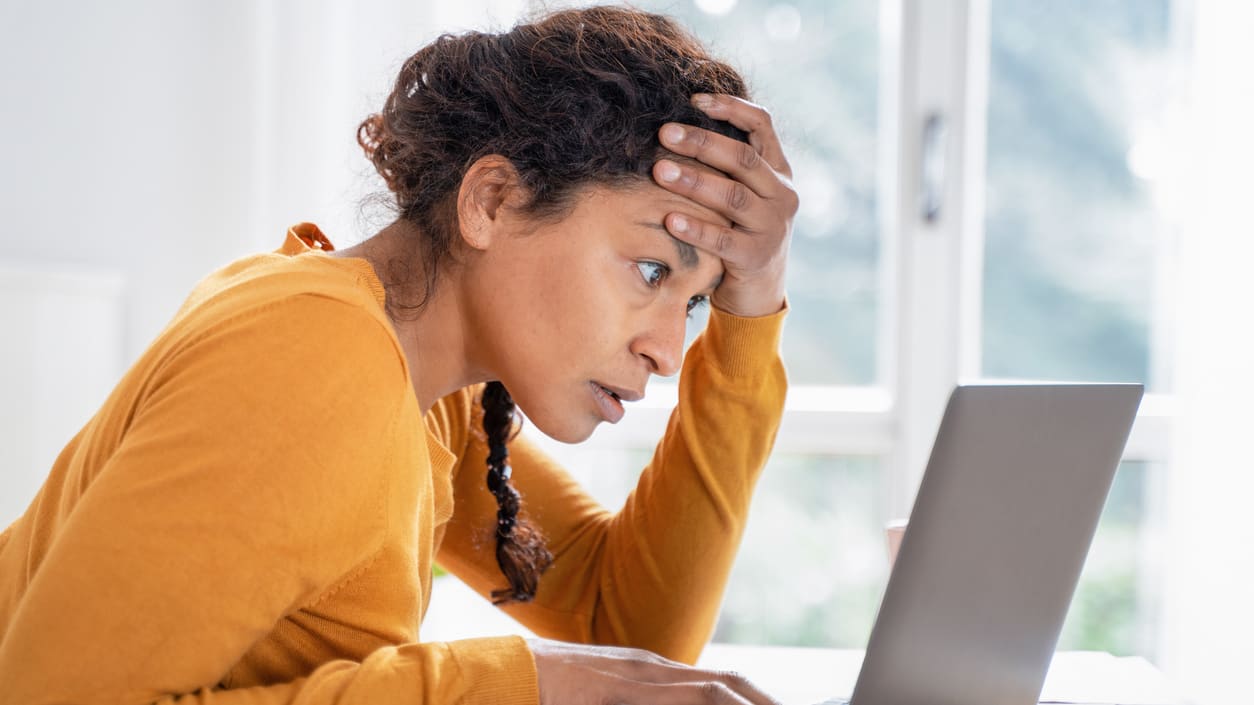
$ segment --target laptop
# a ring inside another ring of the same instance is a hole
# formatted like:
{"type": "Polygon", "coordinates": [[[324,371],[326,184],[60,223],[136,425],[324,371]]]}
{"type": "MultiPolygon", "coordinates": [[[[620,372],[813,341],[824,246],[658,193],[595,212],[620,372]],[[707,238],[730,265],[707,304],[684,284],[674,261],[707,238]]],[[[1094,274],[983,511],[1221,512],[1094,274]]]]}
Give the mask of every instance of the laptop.
{"type": "Polygon", "coordinates": [[[854,705],[1029,705],[1037,703],[1074,590],[1143,393],[1142,384],[984,384],[957,387],[949,399],[870,638],[852,696],[827,702],[854,705]]]}

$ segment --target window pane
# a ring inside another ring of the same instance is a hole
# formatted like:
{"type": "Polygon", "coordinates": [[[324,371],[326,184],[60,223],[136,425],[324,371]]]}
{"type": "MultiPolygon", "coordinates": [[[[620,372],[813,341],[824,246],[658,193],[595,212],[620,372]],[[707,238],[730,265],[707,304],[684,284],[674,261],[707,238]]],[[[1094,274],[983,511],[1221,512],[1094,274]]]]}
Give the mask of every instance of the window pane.
{"type": "Polygon", "coordinates": [[[1159,251],[1168,226],[1154,181],[1162,176],[1169,146],[1165,143],[1173,82],[1171,0],[1056,1],[996,0],[992,3],[987,168],[987,196],[984,289],[983,374],[994,377],[1147,382],[1159,392],[1165,382],[1155,371],[1165,363],[1152,341],[1163,335],[1160,303],[1159,251]]]}
{"type": "MultiPolygon", "coordinates": [[[[759,479],[746,531],[729,583],[714,639],[721,642],[863,648],[868,636],[888,570],[879,457],[842,457],[775,453],[759,479]]],[[[652,454],[652,450],[599,450],[590,446],[557,446],[544,445],[599,502],[611,509],[620,508],[652,454]]]]}
{"type": "Polygon", "coordinates": [[[714,641],[733,643],[864,648],[887,576],[888,566],[879,458],[775,454],[759,482],[745,536],[730,581],[714,641]]]}
{"type": "Polygon", "coordinates": [[[1157,640],[1160,597],[1158,589],[1163,577],[1154,546],[1153,528],[1162,524],[1157,512],[1156,492],[1162,477],[1160,463],[1125,462],[1119,467],[1060,639],[1059,650],[1105,650],[1116,655],[1138,655],[1153,659],[1157,656],[1157,640]]]}
{"type": "Polygon", "coordinates": [[[833,3],[826,0],[683,0],[642,0],[634,5],[676,17],[749,77],[754,100],[769,107],[787,148],[802,201],[791,250],[788,289],[792,309],[782,345],[792,381],[797,384],[874,384],[879,376],[876,347],[879,306],[877,273],[879,249],[875,207],[878,54],[878,4],[873,0],[833,3]]]}

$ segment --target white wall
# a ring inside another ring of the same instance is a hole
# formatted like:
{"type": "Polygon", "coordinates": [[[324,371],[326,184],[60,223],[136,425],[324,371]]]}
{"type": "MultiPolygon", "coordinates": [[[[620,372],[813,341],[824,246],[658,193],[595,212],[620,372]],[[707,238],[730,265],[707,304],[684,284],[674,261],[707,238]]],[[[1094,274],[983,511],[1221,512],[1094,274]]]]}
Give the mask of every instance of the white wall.
{"type": "Polygon", "coordinates": [[[0,261],[5,264],[6,322],[13,324],[3,335],[4,360],[29,359],[37,351],[44,371],[60,359],[47,354],[59,348],[104,364],[77,365],[61,360],[78,385],[35,388],[26,368],[6,365],[0,419],[25,419],[39,428],[7,423],[0,428],[1,525],[12,519],[15,505],[24,506],[51,461],[49,444],[64,443],[102,399],[118,376],[174,311],[188,288],[211,268],[250,248],[256,237],[249,226],[256,207],[256,181],[250,156],[257,148],[252,87],[258,47],[247,31],[253,14],[250,3],[171,3],[131,0],[108,3],[57,2],[0,4],[0,155],[0,261]],[[58,291],[56,282],[113,282],[116,300],[92,305],[91,298],[108,298],[109,287],[58,291]],[[101,326],[100,307],[121,309],[110,325],[101,326]],[[18,312],[43,308],[38,320],[18,312]]]}
{"type": "Polygon", "coordinates": [[[1164,637],[1164,667],[1203,705],[1251,701],[1250,640],[1254,630],[1254,527],[1249,510],[1254,497],[1254,466],[1250,443],[1254,398],[1254,315],[1250,314],[1254,301],[1254,227],[1251,223],[1251,193],[1254,189],[1254,92],[1250,88],[1250,67],[1254,65],[1254,4],[1205,0],[1198,4],[1194,40],[1196,65],[1189,142],[1181,148],[1176,196],[1185,202],[1179,261],[1177,398],[1179,411],[1171,487],[1168,495],[1169,537],[1166,547],[1168,617],[1164,637]]]}
{"type": "Polygon", "coordinates": [[[249,246],[248,217],[253,205],[255,180],[249,163],[253,149],[251,86],[258,48],[245,31],[251,14],[249,3],[169,3],[130,0],[112,3],[6,3],[0,10],[0,86],[4,96],[0,141],[5,158],[0,165],[0,258],[22,262],[87,264],[120,272],[135,293],[127,299],[127,351],[133,355],[180,303],[168,294],[186,289],[208,266],[228,259],[249,246]]]}
{"type": "Polygon", "coordinates": [[[318,222],[341,247],[363,239],[387,217],[360,218],[362,196],[382,188],[354,142],[357,122],[379,107],[403,59],[440,31],[512,22],[525,4],[520,0],[465,0],[455,3],[324,0],[120,0],[104,3],[48,1],[0,3],[0,293],[0,341],[0,528],[8,524],[29,502],[55,456],[178,307],[190,288],[209,271],[247,253],[277,248],[288,225],[304,220],[318,222]]]}

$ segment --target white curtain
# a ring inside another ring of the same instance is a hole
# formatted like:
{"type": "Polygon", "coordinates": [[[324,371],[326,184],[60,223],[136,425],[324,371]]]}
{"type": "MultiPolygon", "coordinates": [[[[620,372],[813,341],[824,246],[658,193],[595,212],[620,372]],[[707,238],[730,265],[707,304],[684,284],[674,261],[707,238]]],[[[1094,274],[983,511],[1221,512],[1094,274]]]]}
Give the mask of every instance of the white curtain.
{"type": "Polygon", "coordinates": [[[1199,0],[1195,16],[1192,114],[1177,187],[1187,200],[1179,253],[1177,368],[1179,415],[1168,503],[1167,608],[1163,666],[1202,705],[1254,701],[1254,681],[1249,677],[1254,655],[1254,526],[1250,508],[1254,498],[1254,288],[1254,45],[1254,3],[1199,0]]]}

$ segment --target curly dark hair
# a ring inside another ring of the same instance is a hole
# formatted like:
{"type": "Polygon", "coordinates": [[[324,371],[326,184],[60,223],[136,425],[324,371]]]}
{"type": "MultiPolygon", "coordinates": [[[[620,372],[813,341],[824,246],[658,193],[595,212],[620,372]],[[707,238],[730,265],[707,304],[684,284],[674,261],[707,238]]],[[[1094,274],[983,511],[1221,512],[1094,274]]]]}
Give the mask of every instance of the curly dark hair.
{"type": "MultiPolygon", "coordinates": [[[[649,180],[654,162],[669,153],[659,142],[658,129],[669,121],[702,127],[747,142],[747,134],[725,122],[713,120],[689,103],[696,93],[727,94],[748,98],[745,82],[733,67],[712,58],[699,41],[669,17],[621,7],[595,7],[559,11],[500,34],[477,32],[441,36],[406,60],[381,112],[365,119],[358,128],[357,140],[394,195],[398,218],[417,226],[426,273],[419,302],[408,305],[388,290],[388,312],[395,316],[420,309],[434,291],[438,269],[449,256],[458,231],[456,196],[467,169],[482,156],[500,155],[511,161],[527,194],[523,213],[534,218],[558,218],[569,212],[580,189],[593,185],[625,185],[649,180]]],[[[492,593],[496,603],[533,599],[540,575],[553,561],[541,535],[518,516],[520,499],[510,484],[507,443],[513,430],[514,403],[502,383],[494,380],[483,391],[484,429],[489,444],[488,485],[498,502],[496,558],[510,586],[492,593]]]]}

